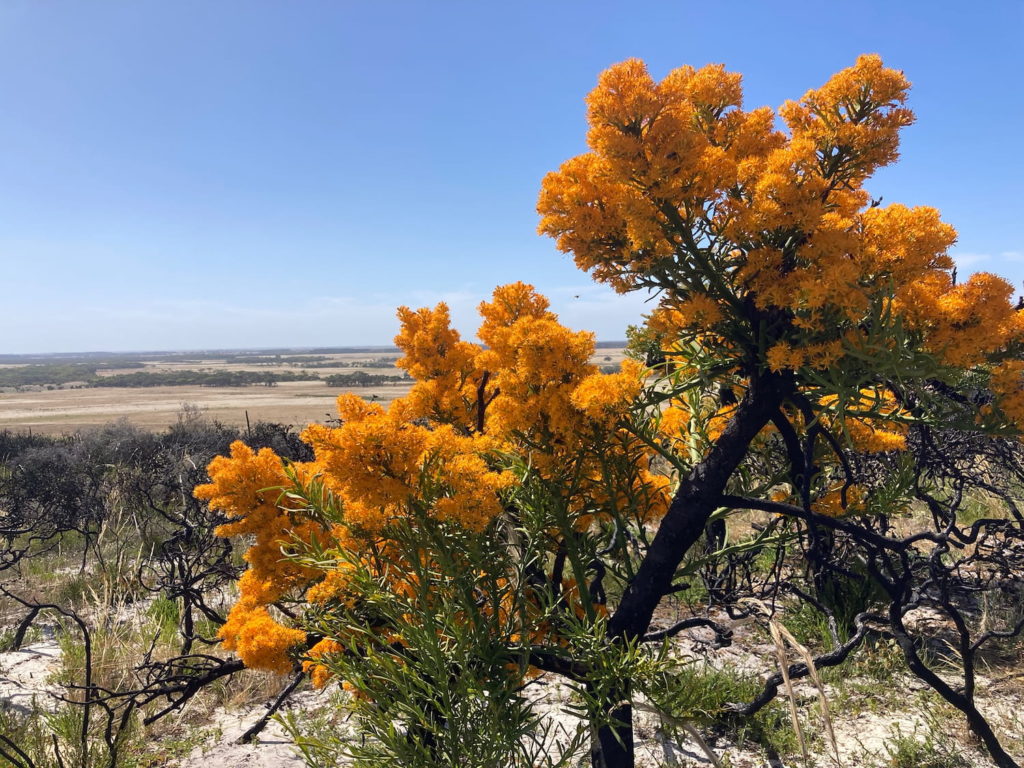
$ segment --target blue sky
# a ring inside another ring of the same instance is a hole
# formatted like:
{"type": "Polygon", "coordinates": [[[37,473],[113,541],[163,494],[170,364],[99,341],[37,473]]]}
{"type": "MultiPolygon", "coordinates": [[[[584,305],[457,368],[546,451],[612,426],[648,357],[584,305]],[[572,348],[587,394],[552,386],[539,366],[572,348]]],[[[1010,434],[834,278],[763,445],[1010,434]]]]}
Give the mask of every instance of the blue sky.
{"type": "Polygon", "coordinates": [[[461,328],[472,331],[475,305],[497,284],[522,278],[548,293],[565,322],[616,340],[645,307],[638,296],[617,297],[594,285],[536,231],[536,194],[543,174],[584,149],[584,96],[607,65],[632,56],[643,57],[658,78],[677,65],[719,62],[743,74],[747,106],[778,105],[819,84],[864,52],[876,52],[915,83],[910,100],[919,121],[904,133],[903,161],[879,174],[869,188],[887,202],[935,205],[961,232],[956,254],[963,271],[995,271],[1020,284],[1024,276],[1022,2],[860,2],[505,2],[128,1],[6,0],[0,5],[0,237],[2,352],[19,352],[386,344],[395,333],[394,306],[448,300],[461,328]]]}

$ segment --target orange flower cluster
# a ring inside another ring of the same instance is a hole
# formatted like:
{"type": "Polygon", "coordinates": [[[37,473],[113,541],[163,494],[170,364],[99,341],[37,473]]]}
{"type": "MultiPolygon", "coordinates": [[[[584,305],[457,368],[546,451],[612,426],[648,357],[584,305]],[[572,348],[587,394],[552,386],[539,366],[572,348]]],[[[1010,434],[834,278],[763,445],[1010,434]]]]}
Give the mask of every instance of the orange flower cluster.
{"type": "Polygon", "coordinates": [[[442,303],[434,309],[424,308],[414,311],[402,306],[397,312],[402,327],[394,342],[406,355],[397,362],[417,383],[407,398],[409,407],[417,413],[440,423],[471,425],[474,418],[473,410],[479,394],[478,387],[482,372],[477,368],[476,361],[479,350],[476,345],[461,340],[457,331],[451,327],[448,307],[442,303]]]}
{"type": "Polygon", "coordinates": [[[254,536],[254,541],[245,554],[249,567],[239,581],[240,599],[233,607],[218,634],[227,649],[236,651],[247,666],[286,673],[292,666],[290,651],[305,640],[305,633],[284,626],[271,615],[268,607],[308,581],[311,575],[306,569],[282,558],[282,549],[298,540],[306,540],[319,528],[290,508],[279,490],[289,482],[280,459],[272,450],[265,448],[256,453],[241,441],[231,445],[231,457],[216,457],[208,467],[211,483],[195,487],[194,495],[235,520],[218,527],[215,532],[220,536],[254,536]]]}
{"type": "Polygon", "coordinates": [[[636,361],[627,359],[623,361],[621,372],[614,374],[595,373],[583,379],[572,393],[571,401],[574,406],[595,422],[607,426],[612,426],[639,396],[643,381],[643,367],[636,361]]]}
{"type": "MultiPolygon", "coordinates": [[[[866,496],[863,487],[853,484],[846,486],[842,484],[831,484],[812,498],[811,509],[816,513],[832,517],[839,517],[851,514],[858,514],[864,511],[866,496]]],[[[802,502],[789,486],[778,487],[770,494],[771,501],[791,504],[800,506],[802,502]]]]}
{"type": "MultiPolygon", "coordinates": [[[[240,442],[210,465],[211,484],[198,487],[195,494],[234,520],[216,530],[220,536],[255,536],[246,556],[250,566],[239,582],[240,596],[220,634],[227,648],[237,651],[247,665],[281,672],[293,667],[306,634],[283,623],[273,605],[284,599],[325,605],[331,601],[346,601],[354,554],[369,546],[386,551],[389,525],[400,519],[424,513],[481,533],[504,512],[503,493],[517,481],[512,472],[502,468],[502,455],[517,454],[536,470],[554,477],[564,472],[592,480],[576,486],[577,499],[565,499],[585,527],[602,505],[644,497],[646,511],[655,519],[667,509],[668,479],[649,471],[650,452],[624,439],[619,427],[642,388],[645,373],[639,364],[628,360],[618,373],[602,374],[589,361],[594,352],[593,335],[566,329],[530,285],[516,283],[495,289],[492,301],[481,304],[480,344],[465,342],[451,326],[447,307],[398,311],[402,326],[396,342],[405,354],[398,363],[417,380],[409,394],[384,408],[347,393],[337,398],[341,426],[310,425],[301,436],[314,450],[314,461],[290,467],[300,481],[319,481],[341,511],[342,520],[321,523],[283,491],[294,483],[281,459],[267,448],[256,453],[240,442]],[[602,445],[625,460],[625,485],[613,499],[601,484],[602,468],[593,448],[602,445]],[[298,565],[283,550],[316,540],[322,554],[316,565],[298,565]]],[[[327,638],[305,654],[305,667],[319,684],[330,675],[323,660],[340,651],[339,638],[327,638]]],[[[390,577],[394,591],[411,589],[398,569],[390,577]]]]}
{"type": "Polygon", "coordinates": [[[771,108],[743,109],[740,76],[717,66],[677,68],[657,83],[639,60],[628,60],[605,71],[588,99],[589,153],[570,159],[544,179],[539,200],[540,232],[554,237],[560,250],[572,254],[578,266],[622,292],[644,287],[661,290],[662,306],[655,314],[660,332],[685,337],[704,336],[748,363],[754,354],[762,367],[777,371],[869,365],[872,359],[897,358],[906,346],[931,354],[939,364],[960,368],[978,366],[1024,337],[1024,315],[1009,302],[1010,286],[998,277],[982,274],[954,286],[949,250],[957,235],[933,208],[875,205],[863,185],[872,172],[898,159],[899,131],[914,120],[905,104],[909,85],[902,73],[884,67],[879,56],[866,55],[819,87],[778,110],[787,131],[776,130],[771,108]]]}
{"type": "Polygon", "coordinates": [[[819,496],[814,502],[812,506],[815,512],[831,517],[838,517],[849,514],[855,514],[863,511],[864,493],[862,488],[856,485],[852,485],[846,488],[845,502],[842,485],[836,485],[819,496]]]}
{"type": "Polygon", "coordinates": [[[332,677],[329,667],[324,663],[332,656],[343,652],[343,646],[339,643],[332,639],[322,639],[306,652],[307,658],[302,664],[302,668],[310,677],[312,683],[315,688],[323,688],[332,677]]]}
{"type": "Polygon", "coordinates": [[[693,406],[679,398],[672,398],[661,412],[657,425],[657,432],[673,449],[684,455],[698,446],[691,441],[698,435],[708,442],[714,442],[728,423],[735,411],[735,404],[722,404],[712,397],[701,397],[699,403],[693,406]]]}
{"type": "Polygon", "coordinates": [[[449,425],[425,426],[412,420],[403,400],[395,401],[387,411],[380,406],[368,404],[356,395],[344,394],[338,398],[338,408],[343,424],[336,428],[311,424],[303,434],[303,439],[313,447],[317,457],[317,466],[327,486],[335,492],[344,505],[346,526],[378,536],[393,518],[406,514],[412,503],[429,504],[438,518],[455,520],[474,530],[481,530],[501,512],[501,505],[497,493],[514,480],[509,473],[491,470],[483,455],[493,444],[484,437],[462,435],[449,425]]]}
{"type": "Polygon", "coordinates": [[[795,347],[784,341],[778,342],[767,351],[766,359],[768,367],[773,371],[796,370],[802,367],[806,367],[818,370],[829,370],[845,353],[841,339],[817,344],[808,344],[801,347],[795,347]]]}
{"type": "Polygon", "coordinates": [[[494,385],[499,394],[491,406],[489,430],[503,440],[515,440],[518,435],[531,441],[572,450],[579,442],[581,414],[572,404],[572,394],[584,378],[597,372],[589,360],[595,349],[593,333],[573,331],[561,325],[556,316],[547,309],[548,301],[534,292],[531,285],[515,283],[495,290],[492,302],[481,304],[480,312],[484,319],[477,334],[488,348],[480,353],[482,367],[495,372],[494,385]]]}
{"type": "Polygon", "coordinates": [[[1011,424],[1018,426],[1024,425],[1024,360],[1008,360],[996,365],[993,369],[989,384],[996,397],[996,401],[1000,409],[1011,424]]]}
{"type": "Polygon", "coordinates": [[[875,453],[907,450],[906,437],[910,415],[903,411],[889,390],[863,388],[855,399],[842,403],[842,409],[838,408],[840,402],[838,397],[831,395],[822,398],[821,402],[830,412],[826,413],[826,425],[835,433],[845,430],[855,450],[866,453],[875,453]]]}

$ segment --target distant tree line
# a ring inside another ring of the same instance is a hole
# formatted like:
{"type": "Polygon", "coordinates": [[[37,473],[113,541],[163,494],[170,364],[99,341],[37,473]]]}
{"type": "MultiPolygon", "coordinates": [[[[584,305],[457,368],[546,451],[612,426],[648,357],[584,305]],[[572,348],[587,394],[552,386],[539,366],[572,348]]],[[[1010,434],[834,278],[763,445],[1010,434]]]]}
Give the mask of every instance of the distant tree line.
{"type": "Polygon", "coordinates": [[[0,368],[0,386],[61,385],[76,382],[89,382],[98,377],[98,371],[116,368],[140,368],[144,365],[140,362],[117,363],[83,363],[37,364],[4,368],[0,368]]]}
{"type": "MultiPolygon", "coordinates": [[[[64,364],[43,364],[0,368],[0,387],[51,387],[78,384],[88,387],[126,387],[187,386],[238,387],[258,385],[273,386],[280,382],[320,380],[320,374],[306,370],[292,371],[181,370],[165,371],[142,371],[102,375],[99,371],[108,370],[114,365],[86,363],[68,363],[64,364]]],[[[364,371],[349,372],[325,377],[326,384],[333,387],[360,386],[400,383],[408,380],[404,374],[388,375],[371,374],[364,371]]],[[[354,361],[350,363],[314,362],[310,368],[330,367],[393,368],[395,358],[379,358],[371,361],[354,361]]],[[[142,368],[143,362],[116,365],[119,368],[142,368]]],[[[282,358],[282,363],[287,364],[287,358],[282,358]]]]}
{"type": "Polygon", "coordinates": [[[355,371],[350,373],[335,374],[325,377],[325,383],[331,387],[366,387],[390,384],[401,384],[411,381],[406,374],[392,375],[371,374],[364,371],[355,371]]]}
{"type": "Polygon", "coordinates": [[[306,365],[328,361],[328,357],[321,355],[302,355],[288,356],[277,354],[273,355],[223,355],[224,362],[231,364],[260,365],[306,365]]]}
{"type": "Polygon", "coordinates": [[[37,365],[7,368],[0,368],[0,387],[57,386],[78,383],[90,387],[144,387],[189,385],[231,387],[258,385],[272,386],[282,381],[295,381],[316,380],[320,378],[318,374],[304,372],[200,371],[192,370],[153,372],[137,372],[104,376],[100,375],[97,368],[90,364],[68,364],[64,365],[37,365]]]}
{"type": "Polygon", "coordinates": [[[311,369],[336,368],[394,368],[398,357],[394,356],[379,357],[368,360],[361,359],[345,361],[333,359],[325,356],[227,356],[224,361],[229,364],[246,365],[275,366],[279,365],[298,366],[311,369]]]}
{"type": "Polygon", "coordinates": [[[385,369],[394,368],[398,357],[394,356],[391,357],[381,357],[368,360],[358,360],[346,361],[330,360],[318,363],[312,363],[307,366],[309,368],[366,368],[385,369]]]}
{"type": "Polygon", "coordinates": [[[280,382],[316,380],[320,378],[317,374],[304,371],[295,372],[211,371],[182,370],[184,371],[144,372],[97,377],[89,381],[89,386],[100,387],[142,387],[191,385],[196,386],[227,387],[241,387],[255,385],[273,386],[280,382]]]}

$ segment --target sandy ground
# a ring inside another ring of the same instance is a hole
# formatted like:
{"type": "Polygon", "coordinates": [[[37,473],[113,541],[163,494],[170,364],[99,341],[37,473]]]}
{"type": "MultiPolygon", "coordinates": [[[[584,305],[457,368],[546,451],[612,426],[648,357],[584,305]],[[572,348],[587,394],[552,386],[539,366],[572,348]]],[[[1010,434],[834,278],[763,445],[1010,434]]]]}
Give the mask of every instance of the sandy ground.
{"type": "Polygon", "coordinates": [[[53,702],[51,695],[58,690],[48,682],[49,675],[56,667],[60,657],[60,648],[55,640],[47,640],[24,646],[18,650],[0,654],[0,702],[28,714],[38,705],[45,709],[51,707],[53,702]]]}
{"type": "MultiPolygon", "coordinates": [[[[273,387],[256,386],[234,387],[171,386],[140,388],[90,388],[27,392],[11,392],[0,395],[0,429],[30,429],[43,433],[69,432],[80,428],[100,426],[114,420],[125,418],[141,427],[158,429],[174,423],[185,404],[197,405],[209,417],[236,426],[244,426],[247,412],[252,423],[260,420],[299,425],[322,421],[335,415],[335,399],[342,390],[328,387],[321,381],[283,382],[273,387]]],[[[409,389],[405,384],[351,389],[363,397],[386,402],[402,395],[409,389]]]]}
{"type": "MultiPolygon", "coordinates": [[[[281,725],[275,720],[270,721],[253,744],[239,744],[237,739],[263,714],[261,706],[240,711],[217,710],[211,719],[211,725],[219,732],[219,736],[214,743],[197,746],[188,757],[178,763],[179,768],[232,768],[239,765],[248,768],[305,768],[306,763],[281,725]]],[[[293,695],[290,708],[300,711],[315,710],[323,697],[315,692],[305,691],[293,695]]]]}

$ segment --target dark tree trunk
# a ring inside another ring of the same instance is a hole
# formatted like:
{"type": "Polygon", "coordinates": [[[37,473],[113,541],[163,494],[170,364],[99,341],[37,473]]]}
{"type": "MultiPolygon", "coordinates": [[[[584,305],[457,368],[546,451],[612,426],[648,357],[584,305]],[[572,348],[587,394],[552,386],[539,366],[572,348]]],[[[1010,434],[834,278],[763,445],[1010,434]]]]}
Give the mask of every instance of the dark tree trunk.
{"type": "MultiPolygon", "coordinates": [[[[657,605],[669,589],[676,570],[691,547],[698,541],[718,503],[729,479],[742,461],[751,442],[776,413],[793,388],[791,378],[768,373],[753,380],[735,414],[707,455],[680,484],[665,516],[646,554],[609,623],[609,637],[613,642],[622,639],[637,639],[647,632],[657,605]]],[[[599,729],[592,759],[592,768],[634,768],[632,710],[629,704],[628,685],[624,697],[610,703],[608,716],[622,725],[606,726],[599,729]]]]}
{"type": "Polygon", "coordinates": [[[833,532],[816,526],[814,522],[808,522],[808,535],[810,539],[805,555],[809,574],[817,599],[832,610],[844,603],[846,597],[843,580],[839,576],[832,564],[835,557],[835,536],[833,532]]]}
{"type": "Polygon", "coordinates": [[[609,716],[622,725],[599,728],[597,735],[597,739],[592,749],[592,768],[615,768],[619,766],[634,766],[634,736],[632,724],[632,706],[628,704],[623,706],[612,709],[609,716]]]}

